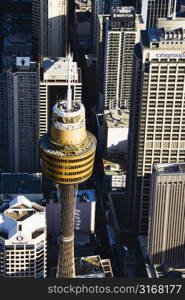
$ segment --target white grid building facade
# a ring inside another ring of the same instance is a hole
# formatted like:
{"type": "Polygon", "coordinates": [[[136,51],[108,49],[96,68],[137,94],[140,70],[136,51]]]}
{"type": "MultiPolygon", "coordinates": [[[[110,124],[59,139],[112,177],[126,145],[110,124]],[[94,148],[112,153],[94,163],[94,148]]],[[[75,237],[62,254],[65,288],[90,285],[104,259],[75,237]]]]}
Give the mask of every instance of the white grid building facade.
{"type": "Polygon", "coordinates": [[[0,217],[1,221],[0,228],[0,277],[5,278],[11,277],[18,278],[42,278],[46,277],[47,250],[46,231],[46,220],[45,209],[41,206],[33,202],[31,202],[23,196],[18,196],[10,202],[10,206],[4,209],[1,207],[0,217]]]}
{"type": "Polygon", "coordinates": [[[161,19],[159,23],[159,27],[161,31],[151,29],[143,38],[143,43],[140,49],[136,48],[135,52],[136,56],[136,69],[134,82],[135,88],[131,113],[129,143],[130,150],[129,165],[128,190],[129,196],[132,227],[136,225],[138,232],[146,234],[148,229],[148,216],[151,173],[153,163],[172,163],[185,161],[185,61],[184,49],[185,45],[185,24],[184,19],[168,20],[161,19]]]}

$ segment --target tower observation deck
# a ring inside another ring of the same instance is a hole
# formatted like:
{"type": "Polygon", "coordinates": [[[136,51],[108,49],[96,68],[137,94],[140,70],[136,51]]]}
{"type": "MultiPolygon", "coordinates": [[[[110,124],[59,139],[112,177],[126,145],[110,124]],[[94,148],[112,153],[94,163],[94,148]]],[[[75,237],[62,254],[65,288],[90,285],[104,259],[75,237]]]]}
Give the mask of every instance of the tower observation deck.
{"type": "Polygon", "coordinates": [[[58,184],[61,207],[61,232],[57,272],[57,278],[70,278],[75,277],[74,254],[74,214],[78,184],[87,180],[92,175],[96,146],[96,137],[86,130],[85,117],[85,109],[83,104],[71,100],[70,73],[70,56],[69,58],[69,75],[67,99],[62,100],[55,104],[52,110],[52,115],[50,131],[48,133],[41,137],[39,144],[42,161],[42,169],[45,176],[52,181],[58,184]]]}

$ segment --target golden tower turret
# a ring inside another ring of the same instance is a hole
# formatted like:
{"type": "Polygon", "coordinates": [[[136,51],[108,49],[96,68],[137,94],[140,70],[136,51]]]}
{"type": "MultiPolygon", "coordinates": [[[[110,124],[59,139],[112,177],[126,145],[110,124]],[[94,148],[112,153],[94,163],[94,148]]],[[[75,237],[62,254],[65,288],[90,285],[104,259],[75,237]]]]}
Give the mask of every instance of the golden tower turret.
{"type": "Polygon", "coordinates": [[[61,205],[61,233],[57,273],[57,277],[62,278],[68,278],[75,277],[74,254],[74,217],[75,203],[78,184],[87,180],[92,175],[96,146],[96,137],[86,130],[85,117],[85,109],[83,104],[75,101],[72,102],[70,80],[70,71],[71,57],[69,54],[69,69],[68,88],[67,99],[60,101],[53,107],[50,132],[41,137],[39,144],[42,161],[42,166],[43,174],[49,179],[58,184],[58,187],[61,193],[60,201],[61,205]]]}

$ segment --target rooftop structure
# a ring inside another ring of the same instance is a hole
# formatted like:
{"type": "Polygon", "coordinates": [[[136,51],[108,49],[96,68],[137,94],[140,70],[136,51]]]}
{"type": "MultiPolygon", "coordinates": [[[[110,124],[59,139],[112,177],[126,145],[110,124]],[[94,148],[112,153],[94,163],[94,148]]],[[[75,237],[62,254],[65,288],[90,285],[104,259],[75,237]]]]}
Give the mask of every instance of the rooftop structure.
{"type": "Polygon", "coordinates": [[[126,171],[127,157],[123,155],[124,154],[117,151],[111,151],[104,155],[103,158],[104,178],[104,183],[105,189],[109,191],[118,190],[122,190],[125,188],[126,184],[126,171]]]}
{"type": "Polygon", "coordinates": [[[155,169],[157,174],[158,174],[166,176],[176,175],[180,174],[178,175],[185,173],[185,163],[176,163],[178,164],[170,163],[166,164],[155,164],[155,169]]]}
{"type": "MultiPolygon", "coordinates": [[[[69,69],[68,59],[65,57],[60,57],[62,58],[50,59],[46,59],[45,57],[43,64],[43,80],[46,81],[52,80],[59,81],[63,81],[68,82],[68,67],[69,69]]],[[[71,71],[71,83],[74,82],[81,82],[81,73],[80,68],[78,68],[77,62],[71,62],[71,67],[70,65],[71,71]]]]}
{"type": "Polygon", "coordinates": [[[129,120],[129,110],[125,109],[126,110],[122,109],[116,108],[115,109],[107,110],[104,111],[106,122],[108,128],[115,127],[124,127],[128,128],[129,120]]]}
{"type": "Polygon", "coordinates": [[[77,278],[98,278],[113,277],[113,275],[110,260],[108,259],[101,259],[100,256],[87,256],[89,257],[85,257],[77,258],[75,259],[76,275],[77,278]]]}

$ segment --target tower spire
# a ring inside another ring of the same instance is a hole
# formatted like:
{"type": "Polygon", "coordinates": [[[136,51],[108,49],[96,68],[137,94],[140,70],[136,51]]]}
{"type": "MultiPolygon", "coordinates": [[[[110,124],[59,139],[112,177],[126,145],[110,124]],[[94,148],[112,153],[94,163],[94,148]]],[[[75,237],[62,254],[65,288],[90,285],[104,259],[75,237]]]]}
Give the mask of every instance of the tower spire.
{"type": "Polygon", "coordinates": [[[67,110],[70,111],[72,107],[72,100],[71,85],[71,69],[72,57],[69,49],[68,58],[68,83],[67,98],[67,110]]]}

